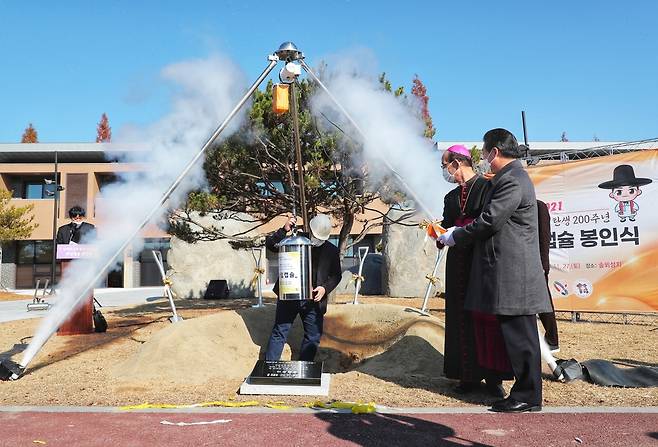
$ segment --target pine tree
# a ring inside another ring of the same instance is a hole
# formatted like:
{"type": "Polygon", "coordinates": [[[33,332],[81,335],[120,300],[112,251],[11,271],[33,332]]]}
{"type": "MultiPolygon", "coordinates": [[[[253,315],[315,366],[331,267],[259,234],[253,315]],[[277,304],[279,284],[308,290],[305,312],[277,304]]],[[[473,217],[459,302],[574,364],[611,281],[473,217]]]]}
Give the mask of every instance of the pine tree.
{"type": "MultiPolygon", "coordinates": [[[[12,192],[7,190],[0,190],[0,259],[2,256],[3,244],[19,239],[24,239],[29,237],[38,224],[34,222],[34,216],[32,212],[35,204],[31,204],[24,206],[16,206],[11,204],[12,198],[12,192]]],[[[4,289],[2,284],[1,269],[0,272],[0,289],[4,289]]],[[[34,136],[36,139],[36,132],[34,136]]]]}
{"type": "Polygon", "coordinates": [[[100,143],[111,142],[111,128],[109,125],[109,121],[107,115],[103,113],[100,121],[97,126],[97,133],[96,142],[100,143]]]}
{"type": "Polygon", "coordinates": [[[31,122],[28,126],[25,130],[23,134],[21,139],[21,143],[38,143],[38,137],[37,132],[34,128],[31,122]]]}
{"type": "Polygon", "coordinates": [[[435,136],[436,130],[433,125],[432,119],[430,115],[428,106],[429,98],[427,95],[427,90],[423,83],[416,74],[411,84],[413,84],[411,92],[413,95],[419,99],[421,108],[421,114],[422,118],[425,123],[425,127],[424,136],[431,139],[435,136]]]}

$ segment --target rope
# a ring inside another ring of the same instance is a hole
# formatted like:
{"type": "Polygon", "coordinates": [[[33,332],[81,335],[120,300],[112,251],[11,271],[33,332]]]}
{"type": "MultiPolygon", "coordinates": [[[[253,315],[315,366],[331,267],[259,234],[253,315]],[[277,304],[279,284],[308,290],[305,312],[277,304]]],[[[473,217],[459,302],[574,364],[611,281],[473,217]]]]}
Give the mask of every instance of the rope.
{"type": "Polygon", "coordinates": [[[354,273],[352,273],[352,277],[350,281],[349,280],[350,285],[352,282],[360,281],[363,282],[365,281],[365,277],[363,275],[359,275],[354,273]]]}
{"type": "Polygon", "coordinates": [[[437,286],[436,285],[439,280],[439,278],[430,274],[427,274],[426,276],[425,274],[425,278],[430,281],[430,282],[433,286],[437,286]]]}
{"type": "Polygon", "coordinates": [[[255,287],[260,276],[265,273],[265,270],[262,268],[255,268],[254,271],[254,275],[250,283],[251,287],[255,287]]]}

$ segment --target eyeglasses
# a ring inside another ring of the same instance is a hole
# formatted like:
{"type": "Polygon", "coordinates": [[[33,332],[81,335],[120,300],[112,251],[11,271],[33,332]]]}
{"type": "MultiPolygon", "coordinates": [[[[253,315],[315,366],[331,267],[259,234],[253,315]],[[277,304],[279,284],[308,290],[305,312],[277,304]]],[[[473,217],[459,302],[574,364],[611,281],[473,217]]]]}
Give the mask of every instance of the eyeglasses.
{"type": "Polygon", "coordinates": [[[86,216],[79,214],[74,214],[70,217],[73,218],[83,218],[86,216]]]}

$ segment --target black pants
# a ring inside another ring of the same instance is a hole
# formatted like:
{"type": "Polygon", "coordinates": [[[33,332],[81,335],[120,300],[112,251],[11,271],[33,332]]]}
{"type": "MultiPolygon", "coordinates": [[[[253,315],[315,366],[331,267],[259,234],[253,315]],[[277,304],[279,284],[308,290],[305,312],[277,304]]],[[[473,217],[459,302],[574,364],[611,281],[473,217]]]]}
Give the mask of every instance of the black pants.
{"type": "Polygon", "coordinates": [[[312,301],[292,301],[278,300],[276,310],[275,323],[268,344],[266,352],[266,360],[274,361],[279,360],[288,336],[288,334],[297,315],[300,315],[304,330],[304,335],[300,350],[300,355],[299,360],[306,361],[313,361],[319,345],[323,330],[323,315],[321,311],[319,303],[312,301]]]}
{"type": "Polygon", "coordinates": [[[498,315],[502,333],[515,378],[515,382],[510,392],[510,397],[518,401],[536,405],[542,405],[541,356],[536,319],[536,315],[530,315],[508,316],[498,315]]]}

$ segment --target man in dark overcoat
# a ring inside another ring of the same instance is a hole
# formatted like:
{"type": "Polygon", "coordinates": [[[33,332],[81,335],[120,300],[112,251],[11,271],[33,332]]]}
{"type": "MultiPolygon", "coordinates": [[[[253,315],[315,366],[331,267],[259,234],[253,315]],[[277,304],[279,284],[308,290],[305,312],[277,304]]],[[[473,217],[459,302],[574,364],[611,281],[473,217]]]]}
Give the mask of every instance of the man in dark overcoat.
{"type": "Polygon", "coordinates": [[[519,158],[523,155],[513,134],[505,129],[494,129],[487,132],[483,137],[482,159],[485,171],[488,167],[495,174],[481,213],[472,223],[461,228],[452,227],[439,240],[449,246],[474,243],[473,262],[465,305],[467,309],[493,314],[498,318],[515,379],[508,398],[493,403],[492,410],[502,412],[540,411],[542,404],[541,357],[536,318],[536,314],[551,311],[547,289],[539,252],[537,204],[534,187],[519,158]]]}

